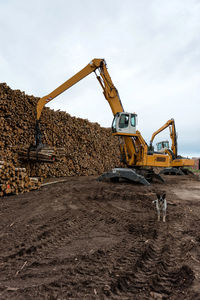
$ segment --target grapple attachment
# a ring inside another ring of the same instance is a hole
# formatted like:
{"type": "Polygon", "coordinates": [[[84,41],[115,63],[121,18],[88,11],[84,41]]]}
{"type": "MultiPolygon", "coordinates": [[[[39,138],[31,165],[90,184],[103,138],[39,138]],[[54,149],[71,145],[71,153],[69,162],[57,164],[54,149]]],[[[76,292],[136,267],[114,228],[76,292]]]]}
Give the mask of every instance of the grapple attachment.
{"type": "Polygon", "coordinates": [[[27,154],[25,155],[24,153],[20,153],[21,159],[30,161],[45,162],[54,162],[56,158],[55,150],[54,147],[51,147],[42,143],[42,134],[40,128],[40,124],[39,120],[37,120],[35,126],[35,143],[30,145],[28,149],[27,150],[27,154]]]}

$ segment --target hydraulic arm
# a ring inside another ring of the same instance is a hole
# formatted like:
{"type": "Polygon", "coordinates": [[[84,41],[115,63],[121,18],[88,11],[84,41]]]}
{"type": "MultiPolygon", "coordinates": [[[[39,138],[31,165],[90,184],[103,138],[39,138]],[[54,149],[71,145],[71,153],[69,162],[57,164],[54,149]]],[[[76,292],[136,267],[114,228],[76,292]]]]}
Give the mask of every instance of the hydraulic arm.
{"type": "MultiPolygon", "coordinates": [[[[125,111],[124,110],[120,98],[119,94],[117,90],[112,81],[107,69],[106,63],[104,59],[93,59],[88,65],[65,82],[49,94],[45,96],[38,101],[36,111],[37,115],[36,126],[36,145],[37,149],[41,147],[42,140],[42,136],[39,123],[42,111],[44,106],[55,98],[62,93],[87,76],[94,71],[98,80],[103,90],[103,93],[110,106],[111,109],[114,116],[118,116],[117,123],[119,122],[121,115],[117,115],[125,111]]],[[[134,162],[135,154],[134,156],[135,148],[133,144],[133,140],[129,136],[129,131],[126,137],[125,133],[127,130],[122,128],[127,124],[122,124],[120,130],[120,135],[124,135],[123,143],[123,147],[126,153],[126,158],[127,164],[132,165],[134,162]]],[[[133,124],[127,127],[135,133],[136,121],[136,114],[131,114],[129,122],[133,124]]],[[[129,119],[129,114],[125,114],[127,115],[129,119]]]]}

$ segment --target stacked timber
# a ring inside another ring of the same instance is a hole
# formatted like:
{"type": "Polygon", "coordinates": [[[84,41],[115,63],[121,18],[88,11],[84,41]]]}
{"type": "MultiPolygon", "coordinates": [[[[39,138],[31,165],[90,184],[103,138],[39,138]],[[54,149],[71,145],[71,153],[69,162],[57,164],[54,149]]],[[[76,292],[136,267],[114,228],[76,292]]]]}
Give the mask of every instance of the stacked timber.
{"type": "Polygon", "coordinates": [[[28,177],[27,173],[25,168],[21,168],[15,167],[12,163],[7,161],[1,160],[0,163],[0,196],[11,194],[15,194],[22,193],[35,189],[39,188],[41,184],[41,179],[28,177]]]}
{"type": "MultiPolygon", "coordinates": [[[[42,150],[38,153],[38,157],[30,151],[29,155],[31,159],[27,160],[27,149],[34,143],[35,137],[36,103],[40,99],[33,96],[29,96],[19,90],[13,90],[3,83],[0,86],[0,149],[11,152],[13,162],[16,167],[25,168],[29,177],[51,177],[93,175],[97,175],[110,169],[120,165],[120,155],[118,139],[111,135],[111,130],[107,128],[102,128],[98,123],[92,123],[87,120],[70,116],[67,112],[55,111],[47,107],[44,108],[41,117],[41,131],[43,135],[43,144],[50,146],[46,152],[42,150]],[[47,161],[40,162],[39,155],[43,160],[47,156],[47,161]],[[53,164],[51,158],[56,158],[53,164]]],[[[108,104],[108,110],[110,109],[108,104]]]]}

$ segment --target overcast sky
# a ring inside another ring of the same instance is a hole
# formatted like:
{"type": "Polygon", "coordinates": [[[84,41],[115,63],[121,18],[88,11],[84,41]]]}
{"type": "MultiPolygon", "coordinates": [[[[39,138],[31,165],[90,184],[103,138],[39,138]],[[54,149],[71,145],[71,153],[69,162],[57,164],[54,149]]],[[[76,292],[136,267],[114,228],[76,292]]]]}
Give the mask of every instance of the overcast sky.
{"type": "MultiPolygon", "coordinates": [[[[12,89],[19,89],[29,94],[40,97],[49,93],[85,66],[94,58],[105,58],[112,79],[119,92],[125,111],[138,113],[138,128],[148,144],[152,134],[168,120],[174,117],[178,134],[179,154],[192,156],[200,154],[200,8],[200,0],[103,0],[99,1],[95,0],[0,0],[0,82],[6,82],[12,89]]],[[[49,106],[54,109],[64,110],[74,116],[85,118],[93,122],[98,122],[101,126],[110,127],[113,118],[110,108],[103,95],[100,86],[93,73],[52,101],[49,106]]],[[[154,140],[169,139],[169,133],[167,129],[154,140]]]]}

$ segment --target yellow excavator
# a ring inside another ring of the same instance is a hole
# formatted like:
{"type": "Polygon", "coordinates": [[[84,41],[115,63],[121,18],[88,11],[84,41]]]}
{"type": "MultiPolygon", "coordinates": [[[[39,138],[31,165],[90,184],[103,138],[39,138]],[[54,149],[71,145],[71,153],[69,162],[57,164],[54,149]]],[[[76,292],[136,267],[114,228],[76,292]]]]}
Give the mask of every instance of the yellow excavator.
{"type": "Polygon", "coordinates": [[[103,180],[109,178],[116,181],[120,178],[124,178],[139,182],[148,185],[150,180],[155,177],[156,178],[162,180],[161,176],[153,171],[153,167],[176,167],[189,166],[193,165],[193,161],[188,159],[174,159],[171,155],[159,153],[149,152],[149,147],[138,130],[136,130],[137,114],[133,113],[125,112],[120,99],[118,91],[114,85],[108,72],[106,63],[104,59],[93,59],[89,64],[49,94],[38,100],[36,111],[37,116],[36,125],[36,134],[35,138],[36,142],[36,149],[42,149],[42,135],[40,129],[40,118],[44,106],[56,97],[93,72],[96,74],[96,77],[100,84],[103,90],[103,93],[111,108],[114,118],[112,124],[112,134],[119,138],[121,154],[123,162],[126,164],[127,168],[116,168],[101,175],[99,180],[103,180]]]}
{"type": "MultiPolygon", "coordinates": [[[[183,157],[179,155],[178,154],[177,134],[175,125],[175,121],[172,117],[172,119],[168,120],[165,124],[153,133],[151,138],[149,147],[150,151],[154,151],[153,143],[154,139],[157,135],[168,127],[169,127],[169,131],[171,140],[171,150],[169,145],[169,141],[165,140],[161,141],[156,144],[158,153],[165,153],[170,156],[171,156],[172,160],[178,159],[182,161],[181,162],[182,166],[177,167],[177,166],[168,167],[161,170],[160,174],[165,174],[170,175],[168,174],[175,175],[181,175],[193,173],[188,169],[183,167],[188,165],[187,164],[188,159],[183,157]]],[[[194,163],[192,159],[188,160],[192,163],[194,163]]]]}
{"type": "Polygon", "coordinates": [[[152,134],[151,141],[150,139],[150,144],[149,148],[153,150],[153,143],[154,139],[157,135],[168,127],[169,127],[170,136],[172,144],[171,147],[171,151],[169,148],[169,142],[167,141],[162,141],[158,143],[157,144],[157,151],[161,153],[165,153],[166,152],[171,155],[174,157],[172,158],[177,158],[177,136],[174,119],[169,119],[165,124],[152,134]]]}

